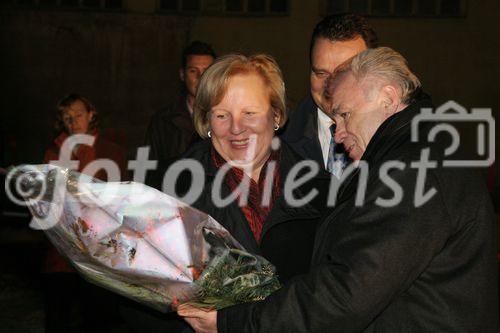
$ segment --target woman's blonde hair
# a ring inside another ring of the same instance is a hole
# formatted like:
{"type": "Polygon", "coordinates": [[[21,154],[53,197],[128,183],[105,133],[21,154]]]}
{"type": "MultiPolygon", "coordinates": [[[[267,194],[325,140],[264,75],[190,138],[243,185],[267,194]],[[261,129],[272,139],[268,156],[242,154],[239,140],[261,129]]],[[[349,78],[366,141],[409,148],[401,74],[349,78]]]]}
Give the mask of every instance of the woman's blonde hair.
{"type": "Polygon", "coordinates": [[[256,74],[263,79],[265,86],[269,92],[271,106],[275,116],[279,116],[279,127],[283,126],[287,119],[285,88],[281,71],[276,61],[271,56],[263,54],[259,54],[247,57],[239,54],[231,54],[222,57],[215,61],[203,74],[198,87],[196,97],[193,116],[195,129],[202,138],[208,137],[209,125],[209,113],[212,107],[220,103],[227,89],[230,78],[239,74],[256,74]]]}

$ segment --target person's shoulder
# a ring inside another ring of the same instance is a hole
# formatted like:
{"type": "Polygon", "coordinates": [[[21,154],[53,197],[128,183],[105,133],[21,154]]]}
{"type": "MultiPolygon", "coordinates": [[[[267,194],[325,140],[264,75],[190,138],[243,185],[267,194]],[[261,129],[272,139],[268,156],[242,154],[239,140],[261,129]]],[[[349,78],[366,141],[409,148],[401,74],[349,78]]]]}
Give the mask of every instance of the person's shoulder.
{"type": "Polygon", "coordinates": [[[317,106],[313,99],[311,95],[309,94],[299,102],[295,109],[292,110],[290,116],[291,118],[295,118],[309,114],[316,111],[317,110],[317,106]]]}
{"type": "Polygon", "coordinates": [[[281,138],[280,142],[281,156],[281,162],[287,164],[291,164],[293,165],[300,162],[306,160],[296,152],[289,143],[281,138]]]}
{"type": "Polygon", "coordinates": [[[158,119],[165,116],[169,114],[174,106],[174,104],[173,103],[169,103],[165,105],[164,105],[158,109],[152,114],[151,119],[158,119]]]}
{"type": "Polygon", "coordinates": [[[293,142],[299,140],[303,135],[307,125],[311,123],[311,119],[317,119],[317,107],[310,94],[302,100],[297,106],[297,107],[290,112],[288,121],[281,137],[288,142],[293,142]]]}
{"type": "Polygon", "coordinates": [[[45,151],[43,159],[44,164],[45,163],[49,163],[49,161],[54,160],[58,160],[59,158],[59,149],[54,143],[50,143],[52,144],[49,144],[45,151]]]}
{"type": "Polygon", "coordinates": [[[305,159],[295,152],[291,146],[285,142],[281,141],[281,148],[280,171],[283,178],[283,186],[290,186],[291,175],[297,180],[304,177],[305,181],[301,181],[296,193],[294,194],[303,197],[312,191],[316,191],[317,195],[314,195],[313,199],[310,203],[310,207],[322,214],[327,207],[330,184],[333,180],[332,175],[328,173],[314,160],[305,159]],[[295,169],[292,175],[291,169],[295,169]]]}
{"type": "Polygon", "coordinates": [[[182,97],[182,96],[164,105],[164,106],[154,112],[151,116],[151,123],[153,124],[159,121],[170,121],[174,117],[181,115],[184,115],[187,109],[185,98],[182,97]]]}
{"type": "MultiPolygon", "coordinates": [[[[204,187],[207,185],[206,180],[207,172],[211,172],[210,145],[210,140],[203,140],[193,144],[180,158],[171,161],[167,164],[165,164],[159,169],[166,170],[176,175],[176,179],[175,186],[169,189],[173,191],[166,193],[177,197],[181,197],[187,194],[196,179],[197,180],[200,175],[204,182],[205,183],[197,185],[204,187]],[[192,168],[194,163],[195,167],[192,168]]],[[[192,206],[199,208],[197,205],[204,200],[199,198],[192,206]]]]}
{"type": "Polygon", "coordinates": [[[115,142],[110,139],[103,134],[99,134],[96,139],[94,146],[97,150],[101,150],[109,153],[118,154],[124,154],[125,150],[122,146],[115,142]]]}
{"type": "Polygon", "coordinates": [[[206,139],[195,142],[189,148],[180,158],[181,159],[193,159],[197,160],[202,161],[206,160],[210,154],[210,141],[209,139],[206,139]]]}
{"type": "Polygon", "coordinates": [[[313,178],[318,179],[329,181],[331,175],[325,171],[321,165],[319,165],[317,161],[305,158],[298,154],[293,148],[290,144],[283,140],[280,140],[281,152],[281,159],[280,163],[283,165],[284,171],[288,170],[287,173],[288,173],[290,169],[300,164],[302,165],[302,173],[312,168],[317,169],[312,165],[317,165],[318,172],[316,174],[313,178]]]}
{"type": "Polygon", "coordinates": [[[317,108],[317,106],[313,99],[311,94],[308,94],[307,96],[303,98],[297,106],[297,110],[308,109],[308,110],[317,108]]]}
{"type": "Polygon", "coordinates": [[[65,132],[61,132],[56,137],[52,139],[46,144],[46,148],[43,159],[44,163],[49,163],[47,162],[51,160],[55,160],[59,159],[60,147],[61,147],[68,136],[65,132]]]}

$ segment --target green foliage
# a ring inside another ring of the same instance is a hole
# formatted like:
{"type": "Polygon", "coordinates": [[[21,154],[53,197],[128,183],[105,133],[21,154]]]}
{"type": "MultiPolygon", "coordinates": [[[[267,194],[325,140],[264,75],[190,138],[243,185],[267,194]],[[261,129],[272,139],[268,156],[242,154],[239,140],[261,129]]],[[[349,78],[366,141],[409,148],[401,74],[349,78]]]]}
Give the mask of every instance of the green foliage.
{"type": "Polygon", "coordinates": [[[195,282],[199,288],[197,298],[187,303],[200,308],[215,309],[220,309],[240,303],[260,300],[264,299],[273,292],[280,288],[280,284],[274,272],[274,268],[268,261],[261,257],[253,255],[237,249],[224,248],[219,250],[203,271],[202,275],[195,282]]]}

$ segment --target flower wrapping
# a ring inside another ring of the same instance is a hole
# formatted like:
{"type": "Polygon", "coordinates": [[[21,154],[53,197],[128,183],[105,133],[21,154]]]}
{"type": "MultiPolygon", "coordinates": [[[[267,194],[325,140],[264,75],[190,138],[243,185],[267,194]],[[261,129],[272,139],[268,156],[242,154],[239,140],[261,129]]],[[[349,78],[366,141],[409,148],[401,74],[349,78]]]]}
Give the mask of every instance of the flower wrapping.
{"type": "Polygon", "coordinates": [[[51,165],[21,166],[16,171],[25,201],[33,215],[32,227],[44,230],[51,243],[65,256],[83,277],[93,283],[164,312],[172,311],[176,304],[188,303],[201,308],[219,309],[242,302],[261,300],[280,287],[273,265],[263,258],[249,253],[213,218],[161,192],[140,183],[106,183],[77,172],[51,165]]]}

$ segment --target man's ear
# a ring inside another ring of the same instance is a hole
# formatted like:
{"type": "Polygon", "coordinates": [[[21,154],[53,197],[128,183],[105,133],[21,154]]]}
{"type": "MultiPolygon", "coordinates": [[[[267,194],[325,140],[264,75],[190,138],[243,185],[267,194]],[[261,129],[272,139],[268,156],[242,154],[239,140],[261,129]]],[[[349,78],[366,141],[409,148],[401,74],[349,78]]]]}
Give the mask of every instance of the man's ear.
{"type": "Polygon", "coordinates": [[[391,115],[399,111],[398,109],[400,105],[401,101],[400,95],[398,90],[395,86],[391,85],[383,86],[380,92],[379,99],[380,103],[384,110],[387,114],[391,115]]]}
{"type": "Polygon", "coordinates": [[[185,75],[184,70],[185,69],[181,68],[179,70],[179,77],[182,82],[185,82],[185,75]]]}

